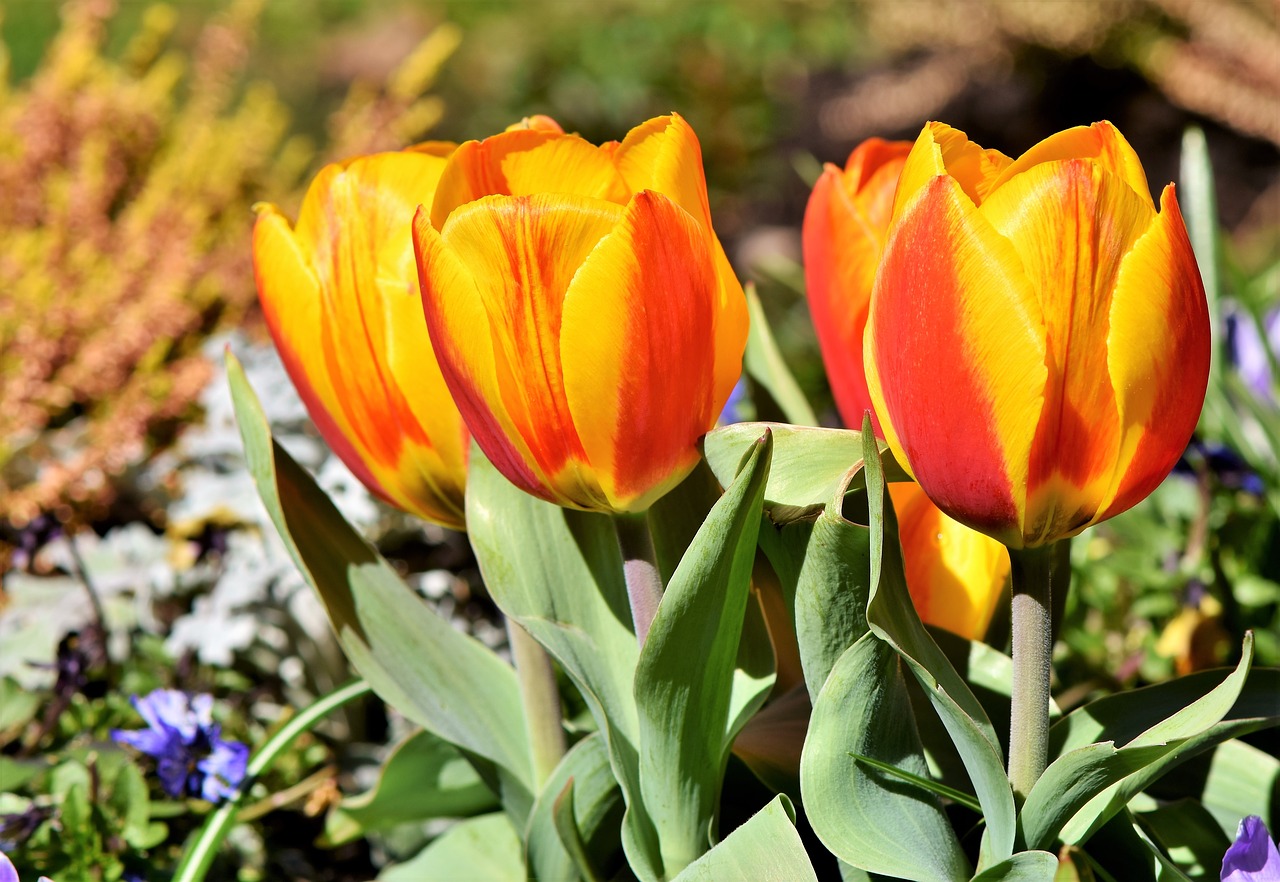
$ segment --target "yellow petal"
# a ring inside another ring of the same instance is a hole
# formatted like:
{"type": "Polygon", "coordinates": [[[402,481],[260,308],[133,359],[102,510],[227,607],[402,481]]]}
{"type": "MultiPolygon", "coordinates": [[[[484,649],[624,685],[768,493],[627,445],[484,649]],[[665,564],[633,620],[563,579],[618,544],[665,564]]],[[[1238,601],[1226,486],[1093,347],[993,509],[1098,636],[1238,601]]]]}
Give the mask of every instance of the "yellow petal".
{"type": "Polygon", "coordinates": [[[911,199],[934,177],[945,173],[955,179],[964,192],[975,205],[981,203],[1011,160],[997,150],[983,148],[969,140],[964,133],[942,123],[928,122],[909,153],[901,175],[894,203],[894,216],[901,214],[911,199]]]}
{"type": "Polygon", "coordinates": [[[1160,213],[1124,259],[1114,290],[1106,349],[1110,381],[1115,390],[1122,436],[1112,478],[1098,520],[1120,513],[1145,497],[1165,476],[1181,456],[1199,418],[1207,384],[1211,344],[1205,292],[1171,183],[1162,193],[1160,213]]]}
{"type": "Polygon", "coordinates": [[[1137,155],[1119,131],[1107,121],[1061,131],[1045,139],[1027,151],[1003,171],[995,183],[995,187],[1002,186],[1013,177],[1039,164],[1070,159],[1086,159],[1095,161],[1109,172],[1123,180],[1153,212],[1155,207],[1144,171],[1137,155]]]}
{"type": "Polygon", "coordinates": [[[559,502],[596,509],[605,502],[576,431],[564,390],[560,338],[564,297],[576,272],[597,244],[622,219],[623,206],[581,196],[540,195],[516,197],[487,197],[454,211],[440,236],[445,245],[469,271],[489,320],[496,379],[505,411],[528,448],[536,469],[552,483],[559,502]]]}
{"type": "Polygon", "coordinates": [[[579,438],[612,510],[641,511],[685,477],[700,457],[695,441],[713,427],[723,403],[714,396],[714,352],[711,347],[718,285],[710,245],[703,224],[666,197],[646,190],[635,197],[617,227],[603,238],[582,266],[566,294],[560,345],[563,358],[565,391],[579,438]]]}

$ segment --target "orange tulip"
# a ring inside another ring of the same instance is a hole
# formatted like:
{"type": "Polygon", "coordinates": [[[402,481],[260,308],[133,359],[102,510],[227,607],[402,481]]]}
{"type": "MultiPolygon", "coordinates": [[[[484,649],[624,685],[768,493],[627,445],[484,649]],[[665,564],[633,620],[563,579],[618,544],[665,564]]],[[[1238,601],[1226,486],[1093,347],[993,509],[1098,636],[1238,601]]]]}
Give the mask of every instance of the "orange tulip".
{"type": "Polygon", "coordinates": [[[747,328],[745,299],[711,227],[698,143],[687,122],[675,115],[649,121],[631,131],[623,142],[596,147],[542,119],[484,140],[460,145],[443,172],[434,200],[413,221],[423,308],[444,376],[478,444],[499,471],[525,491],[564,506],[604,512],[641,511],[682,479],[700,459],[696,440],[713,426],[740,373],[747,328]]]}
{"type": "Polygon", "coordinates": [[[1204,292],[1171,184],[1165,189],[1157,212],[1136,154],[1108,122],[1057,133],[1015,160],[979,147],[951,127],[932,122],[925,127],[907,159],[895,197],[894,215],[874,291],[865,339],[868,384],[887,442],[930,497],[946,514],[1015,548],[1046,546],[1131,507],[1150,493],[1178,460],[1197,422],[1207,383],[1210,341],[1204,292]]]}
{"type": "Polygon", "coordinates": [[[912,143],[871,138],[857,147],[850,155],[844,169],[827,163],[808,201],[803,227],[803,248],[807,296],[820,347],[838,409],[847,427],[861,426],[863,412],[873,410],[873,423],[878,428],[863,368],[863,338],[874,281],[892,211],[894,191],[912,143]]]}
{"type": "MultiPolygon", "coordinates": [[[[911,144],[872,138],[853,150],[843,170],[829,163],[809,199],[803,230],[806,284],[808,298],[823,357],[841,416],[847,426],[860,426],[864,412],[871,411],[873,424],[878,426],[863,367],[863,337],[873,287],[892,211],[893,196],[911,144]]],[[[892,484],[889,489],[898,517],[910,593],[922,620],[972,639],[982,639],[1004,590],[1010,560],[1001,544],[946,517],[915,484],[892,484]]]]}
{"type": "Polygon", "coordinates": [[[449,394],[423,323],[410,232],[413,212],[420,203],[430,201],[452,145],[430,144],[408,151],[369,156],[325,167],[308,189],[295,229],[272,205],[261,208],[254,230],[253,252],[258,291],[268,325],[289,374],[323,436],[346,465],[377,497],[427,520],[458,529],[464,528],[463,498],[469,440],[460,415],[449,394]]]}

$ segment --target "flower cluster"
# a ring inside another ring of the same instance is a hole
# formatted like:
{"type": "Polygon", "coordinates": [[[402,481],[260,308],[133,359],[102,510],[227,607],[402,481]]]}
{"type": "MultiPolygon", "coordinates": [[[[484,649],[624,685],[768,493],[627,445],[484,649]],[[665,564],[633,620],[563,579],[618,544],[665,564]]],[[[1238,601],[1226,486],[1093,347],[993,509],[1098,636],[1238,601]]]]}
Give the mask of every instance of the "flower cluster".
{"type": "Polygon", "coordinates": [[[112,739],[157,759],[157,773],[164,791],[172,797],[193,796],[214,803],[233,796],[245,776],[249,750],[245,744],[221,739],[220,726],[212,720],[212,697],[204,694],[192,696],[177,690],[158,689],[143,697],[133,696],[131,701],[149,728],[136,731],[112,730],[112,739]]]}

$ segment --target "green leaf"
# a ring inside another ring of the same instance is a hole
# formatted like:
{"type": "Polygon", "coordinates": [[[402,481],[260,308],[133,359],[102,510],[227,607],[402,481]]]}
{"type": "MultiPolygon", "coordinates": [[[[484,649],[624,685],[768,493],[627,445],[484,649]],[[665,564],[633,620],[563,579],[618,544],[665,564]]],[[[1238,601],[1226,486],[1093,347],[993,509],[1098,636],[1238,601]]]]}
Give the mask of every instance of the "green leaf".
{"type": "Polygon", "coordinates": [[[817,882],[817,877],[794,824],[789,802],[785,796],[779,795],[707,853],[686,868],[675,878],[674,882],[725,882],[729,880],[750,880],[754,882],[817,882]]]}
{"type": "Polygon", "coordinates": [[[763,491],[770,465],[773,437],[767,432],[756,443],[742,471],[713,508],[673,576],[660,603],[636,670],[634,693],[640,720],[640,777],[642,798],[660,843],[663,876],[669,879],[707,850],[728,754],[733,705],[742,705],[731,694],[749,596],[763,491]]]}
{"type": "Polygon", "coordinates": [[[969,877],[969,865],[938,799],[912,783],[854,761],[850,754],[873,758],[922,778],[929,773],[919,742],[898,654],[873,634],[866,633],[839,658],[827,676],[814,705],[801,762],[801,782],[806,814],[821,842],[842,861],[870,872],[913,880],[963,880],[969,877]]]}
{"type": "Polygon", "coordinates": [[[1199,795],[1204,806],[1216,819],[1226,835],[1234,837],[1239,819],[1251,814],[1261,816],[1270,829],[1277,829],[1280,818],[1273,805],[1272,794],[1280,793],[1280,759],[1243,741],[1231,740],[1218,745],[1213,752],[1203,787],[1199,795]]]}
{"type": "Polygon", "coordinates": [[[866,607],[870,592],[871,531],[847,520],[841,514],[839,502],[844,497],[845,483],[835,487],[832,503],[826,507],[813,523],[796,580],[794,607],[795,626],[805,680],[811,700],[815,701],[831,669],[842,654],[867,632],[866,607]]]}
{"type": "Polygon", "coordinates": [[[12,676],[0,677],[0,745],[6,740],[17,735],[19,730],[34,718],[40,707],[40,697],[33,691],[22,688],[12,676]]]}
{"type": "Polygon", "coordinates": [[[1055,855],[1042,851],[1026,851],[1014,855],[974,876],[971,882],[1053,882],[1058,871],[1059,861],[1055,855]]]}
{"type": "Polygon", "coordinates": [[[981,813],[981,806],[973,796],[924,776],[917,775],[870,757],[857,754],[849,754],[852,758],[873,768],[900,778],[928,792],[961,805],[977,813],[981,813]]]}
{"type": "Polygon", "coordinates": [[[998,862],[1012,856],[1016,833],[1016,817],[1012,790],[1005,772],[1001,744],[983,707],[920,621],[908,592],[896,518],[886,492],[883,473],[868,418],[864,423],[866,459],[865,466],[871,536],[871,591],[867,615],[872,632],[895,648],[921,686],[954,743],[981,804],[986,825],[983,853],[985,859],[998,862]]]}
{"type": "Polygon", "coordinates": [[[368,542],[352,529],[316,483],[271,436],[267,421],[237,359],[227,354],[228,377],[248,465],[268,513],[300,571],[319,594],[346,655],[375,691],[416,723],[460,747],[480,762],[480,769],[501,792],[504,804],[520,818],[533,802],[531,760],[515,671],[479,642],[462,633],[428,607],[368,542]]]}
{"type": "Polygon", "coordinates": [[[1235,831],[1229,837],[1200,803],[1190,799],[1160,806],[1153,810],[1135,813],[1133,817],[1141,832],[1157,846],[1155,850],[1168,856],[1182,874],[1194,878],[1219,878],[1223,856],[1233,840],[1235,831]]]}
{"type": "Polygon", "coordinates": [[[559,882],[581,878],[593,882],[596,877],[589,872],[606,872],[619,863],[620,831],[624,806],[621,792],[611,770],[608,748],[601,733],[592,733],[575,745],[565,756],[549,778],[532,811],[525,838],[529,870],[531,878],[559,882]]]}
{"type": "Polygon", "coordinates": [[[774,339],[759,297],[752,283],[745,286],[750,324],[748,339],[744,356],[744,368],[751,378],[764,388],[781,409],[789,423],[816,427],[818,420],[787,366],[774,339]]]}
{"type": "Polygon", "coordinates": [[[1219,224],[1212,165],[1203,131],[1198,126],[1187,127],[1183,134],[1178,197],[1205,290],[1211,333],[1211,375],[1219,379],[1225,339],[1222,332],[1219,224]]]}
{"type": "MultiPolygon", "coordinates": [[[[728,485],[755,441],[768,428],[774,433],[774,462],[764,494],[765,509],[776,524],[811,518],[835,496],[838,487],[845,486],[846,492],[862,489],[864,485],[858,469],[864,455],[861,433],[855,431],[764,423],[739,423],[716,429],[704,438],[704,452],[708,463],[721,484],[728,485]]],[[[893,481],[910,480],[887,452],[887,447],[882,447],[888,457],[885,470],[893,481]]]]}
{"type": "Polygon", "coordinates": [[[660,852],[639,793],[639,720],[632,691],[639,652],[633,628],[617,536],[611,519],[605,515],[567,510],[535,498],[508,482],[472,445],[466,502],[469,537],[488,590],[501,610],[517,622],[554,658],[579,690],[607,744],[611,764],[628,806],[627,855],[643,880],[660,877],[660,852]]]}
{"type": "MultiPolygon", "coordinates": [[[[1252,658],[1252,632],[1246,634],[1240,664],[1211,691],[1124,743],[1127,748],[1165,745],[1169,747],[1161,756],[1102,791],[1073,816],[1061,831],[1062,841],[1069,843],[1083,842],[1109,818],[1124,807],[1133,796],[1151,784],[1171,768],[1229,738],[1280,722],[1280,708],[1274,700],[1275,690],[1270,693],[1269,707],[1262,709],[1262,716],[1236,718],[1237,713],[1249,711],[1248,703],[1237,711],[1238,701],[1244,689],[1252,658]]],[[[1150,720],[1151,716],[1142,705],[1131,706],[1140,719],[1150,720]]]]}
{"type": "Polygon", "coordinates": [[[1037,849],[1049,847],[1062,827],[1074,813],[1100,792],[1128,775],[1150,764],[1172,750],[1176,744],[1139,746],[1117,749],[1112,741],[1084,746],[1068,753],[1051,763],[1033,787],[1022,809],[1020,816],[1024,840],[1028,847],[1037,849]]]}
{"type": "Polygon", "coordinates": [[[521,842],[507,815],[497,813],[463,821],[452,827],[410,861],[384,869],[377,878],[379,882],[456,882],[473,879],[488,882],[526,882],[527,876],[521,853],[521,842]]]}
{"type": "Polygon", "coordinates": [[[383,830],[402,823],[449,817],[465,817],[492,811],[498,807],[493,794],[466,759],[451,745],[426,730],[418,730],[397,744],[384,763],[373,787],[364,793],[346,798],[327,814],[322,847],[334,847],[362,836],[372,830],[383,830]]]}
{"type": "Polygon", "coordinates": [[[722,494],[722,487],[704,460],[700,459],[692,472],[675,488],[656,501],[649,510],[647,519],[661,576],[664,584],[669,582],[690,544],[713,506],[722,494]]]}

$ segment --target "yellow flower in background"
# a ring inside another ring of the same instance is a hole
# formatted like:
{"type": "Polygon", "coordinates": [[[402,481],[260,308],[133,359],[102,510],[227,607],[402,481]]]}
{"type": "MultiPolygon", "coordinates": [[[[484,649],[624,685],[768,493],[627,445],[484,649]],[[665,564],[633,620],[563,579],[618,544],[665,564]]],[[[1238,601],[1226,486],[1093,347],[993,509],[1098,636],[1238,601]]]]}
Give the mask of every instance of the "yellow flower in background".
{"type": "Polygon", "coordinates": [[[453,145],[426,144],[412,150],[368,156],[325,167],[309,187],[295,228],[272,206],[261,207],[254,230],[253,252],[258,291],[266,320],[286,368],[318,428],[336,454],[377,497],[427,520],[457,529],[464,529],[464,494],[469,437],[440,372],[423,318],[411,237],[411,222],[418,205],[430,202],[453,145]]]}
{"type": "Polygon", "coordinates": [[[711,226],[698,142],[687,122],[675,115],[647,121],[620,142],[597,147],[540,117],[493,137],[461,145],[447,163],[433,201],[416,215],[414,226],[423,308],[445,378],[481,450],[508,479],[531,494],[564,506],[604,512],[642,511],[687,475],[701,456],[695,443],[714,423],[740,374],[747,329],[745,298],[711,226]]]}
{"type": "Polygon", "coordinates": [[[874,290],[865,338],[868,384],[887,442],[930,497],[946,514],[1015,548],[1044,546],[1130,508],[1155,488],[1181,456],[1199,417],[1207,382],[1210,340],[1204,290],[1171,184],[1164,190],[1158,212],[1136,154],[1116,129],[1105,122],[1054,134],[1015,161],[993,150],[984,150],[947,125],[929,123],[915,143],[900,177],[893,218],[874,290]]]}

